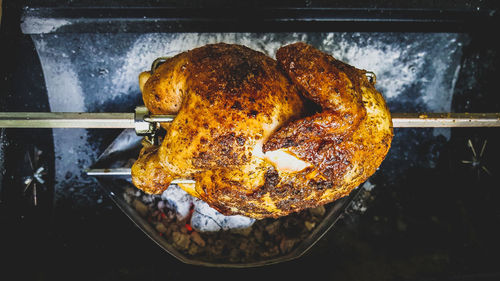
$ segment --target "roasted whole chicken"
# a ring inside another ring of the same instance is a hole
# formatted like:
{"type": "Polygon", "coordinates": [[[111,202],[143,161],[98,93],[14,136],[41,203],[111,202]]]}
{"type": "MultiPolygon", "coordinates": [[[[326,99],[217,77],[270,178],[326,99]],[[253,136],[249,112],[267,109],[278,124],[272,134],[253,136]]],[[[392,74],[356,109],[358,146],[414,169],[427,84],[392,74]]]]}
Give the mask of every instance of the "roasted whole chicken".
{"type": "Polygon", "coordinates": [[[207,202],[210,206],[227,215],[237,214],[255,218],[277,217],[330,202],[347,195],[375,172],[388,152],[393,137],[391,116],[382,95],[376,90],[366,71],[355,68],[305,43],[296,43],[282,47],[276,53],[277,60],[243,46],[220,43],[208,45],[185,52],[168,59],[153,72],[140,73],[139,81],[145,104],[152,114],[177,114],[175,120],[169,124],[161,124],[167,131],[161,146],[145,145],[132,168],[133,183],[139,188],[149,193],[158,194],[166,190],[173,179],[193,179],[196,184],[179,184],[186,192],[207,202]]]}

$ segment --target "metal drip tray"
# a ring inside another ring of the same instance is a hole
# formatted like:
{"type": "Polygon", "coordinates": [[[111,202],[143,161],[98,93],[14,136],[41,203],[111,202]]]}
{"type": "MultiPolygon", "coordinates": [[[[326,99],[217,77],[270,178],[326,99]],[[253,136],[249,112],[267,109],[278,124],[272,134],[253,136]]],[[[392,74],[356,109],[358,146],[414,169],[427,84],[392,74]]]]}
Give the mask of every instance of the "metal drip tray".
{"type": "MultiPolygon", "coordinates": [[[[191,213],[186,217],[180,218],[164,199],[163,195],[148,195],[135,188],[130,181],[130,176],[118,175],[97,176],[100,185],[122,211],[151,239],[167,252],[184,263],[218,267],[251,267],[282,262],[300,257],[318,241],[328,230],[332,228],[359,192],[359,188],[352,192],[350,196],[321,207],[307,210],[277,219],[269,219],[257,220],[251,226],[230,228],[221,226],[217,231],[196,231],[190,223],[191,213]]],[[[109,169],[131,167],[141,148],[141,137],[136,136],[134,130],[124,130],[107,148],[100,157],[92,169],[109,169]]],[[[168,188],[177,188],[174,184],[168,188]]]]}

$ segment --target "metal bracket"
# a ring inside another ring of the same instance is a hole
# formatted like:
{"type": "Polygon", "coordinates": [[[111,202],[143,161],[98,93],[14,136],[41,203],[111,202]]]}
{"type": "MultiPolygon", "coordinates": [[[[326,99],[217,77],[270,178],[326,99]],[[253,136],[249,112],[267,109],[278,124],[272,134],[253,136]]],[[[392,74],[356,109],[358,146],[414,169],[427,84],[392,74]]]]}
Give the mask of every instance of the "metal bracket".
{"type": "Polygon", "coordinates": [[[154,136],[159,128],[159,124],[155,122],[149,122],[145,120],[149,117],[149,110],[144,106],[137,106],[135,109],[134,121],[135,131],[138,136],[154,136]]]}

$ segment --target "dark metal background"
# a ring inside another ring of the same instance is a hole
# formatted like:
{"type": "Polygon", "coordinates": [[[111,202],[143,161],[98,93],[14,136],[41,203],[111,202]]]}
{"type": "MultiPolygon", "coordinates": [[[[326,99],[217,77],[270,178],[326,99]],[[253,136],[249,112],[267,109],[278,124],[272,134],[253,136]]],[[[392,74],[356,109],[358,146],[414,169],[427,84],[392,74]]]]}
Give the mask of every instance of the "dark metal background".
{"type": "MultiPolygon", "coordinates": [[[[490,280],[499,279],[500,243],[500,205],[496,202],[499,195],[500,153],[498,129],[453,129],[443,135],[433,133],[432,129],[397,129],[392,149],[380,169],[369,181],[376,185],[366,200],[367,209],[363,214],[353,211],[305,256],[298,260],[273,266],[242,271],[200,268],[182,264],[165,253],[145,236],[106,198],[93,179],[67,174],[67,183],[55,182],[56,150],[61,157],[74,157],[76,167],[83,168],[92,157],[81,160],[80,153],[55,147],[52,130],[6,130],[1,133],[0,244],[3,275],[13,279],[42,280],[68,279],[79,280],[149,280],[192,278],[201,274],[205,277],[227,278],[274,276],[278,273],[280,278],[322,276],[339,280],[431,280],[435,279],[490,280]],[[20,177],[25,166],[24,153],[35,145],[44,152],[42,161],[49,171],[45,189],[40,189],[38,206],[34,207],[29,193],[23,194],[20,177]],[[492,175],[460,162],[471,158],[469,138],[478,150],[487,139],[486,155],[480,164],[487,166],[492,175]],[[53,188],[62,184],[64,193],[53,188]]],[[[5,0],[1,31],[1,111],[50,111],[49,99],[39,55],[42,49],[42,58],[59,56],[64,52],[87,78],[79,80],[83,86],[85,108],[94,111],[128,111],[141,100],[131,89],[121,101],[99,97],[99,89],[108,82],[106,76],[120,64],[113,65],[113,55],[119,57],[140,34],[152,32],[217,32],[226,31],[251,32],[292,31],[322,32],[372,32],[375,40],[413,44],[434,38],[429,45],[446,46],[447,39],[456,38],[464,44],[457,57],[449,62],[461,65],[454,87],[451,110],[457,112],[500,112],[498,87],[499,47],[494,30],[499,15],[493,1],[408,1],[404,3],[385,1],[337,2],[295,1],[277,4],[264,1],[249,1],[244,4],[232,4],[226,1],[198,1],[190,3],[171,1],[148,3],[141,1],[111,1],[104,4],[97,1],[32,1],[25,3],[5,0]],[[20,28],[25,17],[42,19],[41,24],[64,20],[64,25],[30,25],[22,32],[20,28]],[[80,45],[80,57],[64,51],[80,45]],[[42,40],[49,45],[41,49],[42,40]]],[[[388,101],[393,111],[427,110],[431,104],[422,102],[416,94],[420,80],[402,96],[388,101]]],[[[89,130],[86,134],[96,156],[109,144],[119,131],[89,130]]],[[[439,50],[420,44],[435,56],[440,57],[439,50]]],[[[59,143],[64,143],[65,131],[58,131],[59,143]]],[[[421,73],[420,78],[427,78],[434,73],[421,73]]],[[[436,71],[428,66],[420,70],[436,71]]]]}

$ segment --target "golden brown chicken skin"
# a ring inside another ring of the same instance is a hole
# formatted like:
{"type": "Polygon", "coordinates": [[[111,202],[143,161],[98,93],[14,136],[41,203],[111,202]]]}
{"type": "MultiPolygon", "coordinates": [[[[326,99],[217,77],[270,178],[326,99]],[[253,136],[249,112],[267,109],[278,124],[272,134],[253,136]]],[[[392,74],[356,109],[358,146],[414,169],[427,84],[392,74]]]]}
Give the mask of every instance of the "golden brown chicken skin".
{"type": "Polygon", "coordinates": [[[168,60],[151,75],[141,75],[143,96],[146,105],[154,114],[177,114],[157,152],[151,148],[145,148],[132,170],[134,185],[148,192],[159,194],[170,180],[176,178],[194,179],[197,184],[180,186],[226,215],[239,214],[255,218],[276,217],[330,202],[344,196],[374,173],[386,155],[392,139],[391,117],[384,100],[367,78],[365,72],[343,63],[305,43],[297,43],[280,48],[277,53],[277,62],[261,53],[239,45],[218,44],[208,45],[181,54],[168,60]]]}

